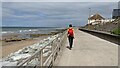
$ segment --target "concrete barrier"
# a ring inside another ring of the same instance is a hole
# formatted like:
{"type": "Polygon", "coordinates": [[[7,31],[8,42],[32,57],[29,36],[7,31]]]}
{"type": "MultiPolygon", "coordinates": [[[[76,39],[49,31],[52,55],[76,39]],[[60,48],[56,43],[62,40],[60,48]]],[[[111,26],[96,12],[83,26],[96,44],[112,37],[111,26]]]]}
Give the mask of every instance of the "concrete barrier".
{"type": "Polygon", "coordinates": [[[118,35],[114,35],[106,32],[93,30],[83,29],[85,28],[79,28],[79,30],[89,33],[98,37],[109,41],[117,44],[120,45],[120,36],[118,35]]]}

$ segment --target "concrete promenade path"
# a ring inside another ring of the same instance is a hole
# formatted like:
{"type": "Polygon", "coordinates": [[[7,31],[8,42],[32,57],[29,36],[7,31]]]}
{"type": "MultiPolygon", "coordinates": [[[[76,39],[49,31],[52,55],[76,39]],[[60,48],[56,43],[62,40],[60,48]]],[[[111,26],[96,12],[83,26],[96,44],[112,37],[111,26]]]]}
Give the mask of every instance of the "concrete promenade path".
{"type": "Polygon", "coordinates": [[[63,51],[63,53],[56,66],[118,66],[118,45],[102,39],[87,33],[79,30],[75,29],[75,37],[73,46],[72,50],[70,50],[66,47],[70,45],[68,45],[68,41],[67,39],[66,45],[63,51]]]}

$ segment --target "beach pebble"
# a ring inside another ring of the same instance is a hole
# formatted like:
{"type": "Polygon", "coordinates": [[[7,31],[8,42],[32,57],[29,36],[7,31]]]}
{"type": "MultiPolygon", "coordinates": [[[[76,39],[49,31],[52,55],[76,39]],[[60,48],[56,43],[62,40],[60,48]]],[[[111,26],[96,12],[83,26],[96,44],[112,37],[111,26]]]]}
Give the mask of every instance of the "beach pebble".
{"type": "Polygon", "coordinates": [[[10,59],[14,61],[18,61],[18,60],[26,58],[32,56],[29,54],[18,54],[20,55],[11,56],[10,59]]]}
{"type": "Polygon", "coordinates": [[[40,60],[39,62],[38,58],[36,58],[32,60],[26,65],[28,66],[32,66],[39,65],[40,64],[40,60]]]}
{"type": "Polygon", "coordinates": [[[16,66],[17,65],[17,61],[13,62],[8,61],[5,61],[1,63],[0,61],[0,64],[2,64],[2,66],[16,66]]]}
{"type": "Polygon", "coordinates": [[[50,50],[48,49],[43,49],[43,53],[48,52],[50,50]]]}
{"type": "Polygon", "coordinates": [[[51,47],[53,46],[47,46],[44,48],[49,49],[53,48],[51,47]]]}
{"type": "Polygon", "coordinates": [[[47,57],[51,52],[52,54],[52,51],[49,51],[45,53],[44,52],[43,57],[47,57]]]}

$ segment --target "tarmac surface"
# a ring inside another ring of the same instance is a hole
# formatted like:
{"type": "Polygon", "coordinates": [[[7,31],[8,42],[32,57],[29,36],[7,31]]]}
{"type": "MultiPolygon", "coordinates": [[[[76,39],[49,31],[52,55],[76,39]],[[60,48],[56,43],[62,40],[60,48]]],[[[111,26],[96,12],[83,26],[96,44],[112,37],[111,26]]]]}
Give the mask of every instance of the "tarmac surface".
{"type": "Polygon", "coordinates": [[[75,29],[75,37],[73,46],[72,50],[69,50],[69,48],[66,48],[69,46],[68,41],[67,39],[66,45],[63,51],[63,53],[56,66],[118,66],[118,45],[105,40],[92,35],[79,30],[75,29]]]}

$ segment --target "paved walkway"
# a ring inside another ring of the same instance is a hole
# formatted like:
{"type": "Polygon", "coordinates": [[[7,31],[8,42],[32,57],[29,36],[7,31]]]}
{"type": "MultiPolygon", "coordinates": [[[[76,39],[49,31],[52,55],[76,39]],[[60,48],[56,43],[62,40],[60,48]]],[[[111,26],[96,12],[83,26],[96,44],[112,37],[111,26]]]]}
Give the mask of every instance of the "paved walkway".
{"type": "MultiPolygon", "coordinates": [[[[97,37],[81,31],[77,30],[75,30],[75,35],[74,46],[72,50],[67,49],[69,48],[65,48],[59,62],[58,62],[57,66],[117,66],[118,64],[118,45],[105,40],[101,39],[97,37]]],[[[66,44],[66,47],[68,46],[68,41],[66,44]]]]}

